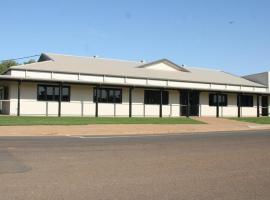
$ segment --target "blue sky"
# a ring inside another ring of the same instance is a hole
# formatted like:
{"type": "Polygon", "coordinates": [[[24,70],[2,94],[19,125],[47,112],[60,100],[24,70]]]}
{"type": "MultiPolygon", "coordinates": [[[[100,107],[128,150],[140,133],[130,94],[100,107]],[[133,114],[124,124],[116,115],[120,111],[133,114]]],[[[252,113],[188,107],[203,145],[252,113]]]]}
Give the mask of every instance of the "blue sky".
{"type": "Polygon", "coordinates": [[[16,0],[3,1],[0,4],[0,25],[1,29],[0,46],[0,60],[38,54],[42,52],[49,52],[90,56],[97,55],[104,57],[134,60],[142,60],[151,61],[162,58],[167,58],[179,64],[184,64],[191,66],[215,68],[241,75],[270,70],[270,1],[266,0],[155,0],[98,0],[94,1],[88,0],[26,0],[22,1],[16,0]]]}

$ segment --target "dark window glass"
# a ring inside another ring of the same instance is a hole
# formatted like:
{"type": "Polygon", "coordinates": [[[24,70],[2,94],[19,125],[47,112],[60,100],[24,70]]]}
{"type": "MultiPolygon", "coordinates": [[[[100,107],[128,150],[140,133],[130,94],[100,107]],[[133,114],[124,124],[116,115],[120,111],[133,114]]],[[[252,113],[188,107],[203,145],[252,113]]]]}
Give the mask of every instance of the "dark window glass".
{"type": "MultiPolygon", "coordinates": [[[[59,86],[49,85],[38,85],[37,94],[37,99],[41,101],[58,101],[59,99],[60,94],[59,93],[59,86]]],[[[62,89],[62,101],[70,101],[70,87],[68,86],[63,86],[62,89]]]]}
{"type": "Polygon", "coordinates": [[[44,86],[38,86],[38,100],[46,100],[46,87],[44,86]]]}
{"type": "MultiPolygon", "coordinates": [[[[253,96],[251,95],[240,95],[240,106],[245,107],[253,107],[253,96]]],[[[239,103],[238,101],[238,105],[239,107],[239,103]]]]}
{"type": "Polygon", "coordinates": [[[0,88],[0,100],[3,100],[4,98],[4,88],[0,88]]]}
{"type": "Polygon", "coordinates": [[[209,94],[209,106],[217,106],[219,102],[219,106],[227,106],[227,94],[209,94]]]}
{"type": "MultiPolygon", "coordinates": [[[[147,104],[160,104],[160,91],[156,90],[145,90],[144,93],[144,103],[147,104]]],[[[168,105],[169,100],[168,95],[168,91],[162,91],[162,104],[164,105],[168,105]]]]}
{"type": "Polygon", "coordinates": [[[102,102],[107,103],[108,101],[108,90],[106,89],[102,89],[100,92],[100,102],[102,102]]]}
{"type": "Polygon", "coordinates": [[[54,100],[57,101],[59,100],[59,87],[54,87],[54,100]]]}
{"type": "Polygon", "coordinates": [[[115,94],[115,90],[107,90],[108,96],[108,102],[114,102],[115,94]]]}
{"type": "Polygon", "coordinates": [[[95,87],[94,89],[94,93],[93,100],[95,103],[97,100],[97,96],[99,96],[98,91],[95,87]]]}
{"type": "Polygon", "coordinates": [[[50,101],[54,100],[54,87],[50,86],[49,87],[48,85],[47,90],[46,96],[47,94],[47,100],[50,101]]]}
{"type": "Polygon", "coordinates": [[[62,101],[70,101],[70,87],[65,86],[63,87],[62,88],[62,101]]]}
{"type": "Polygon", "coordinates": [[[8,100],[9,98],[9,88],[8,87],[4,87],[4,100],[8,100]]]}
{"type": "Polygon", "coordinates": [[[97,90],[95,87],[94,92],[94,102],[96,102],[97,98],[98,95],[99,97],[98,102],[103,103],[122,103],[122,91],[121,89],[109,88],[101,88],[97,90]]]}
{"type": "Polygon", "coordinates": [[[122,91],[118,89],[114,91],[114,97],[115,99],[114,98],[115,103],[121,103],[122,101],[122,91]]]}
{"type": "Polygon", "coordinates": [[[8,100],[9,98],[9,88],[8,87],[4,87],[3,90],[3,95],[2,93],[3,97],[1,97],[5,99],[3,100],[8,100]]]}

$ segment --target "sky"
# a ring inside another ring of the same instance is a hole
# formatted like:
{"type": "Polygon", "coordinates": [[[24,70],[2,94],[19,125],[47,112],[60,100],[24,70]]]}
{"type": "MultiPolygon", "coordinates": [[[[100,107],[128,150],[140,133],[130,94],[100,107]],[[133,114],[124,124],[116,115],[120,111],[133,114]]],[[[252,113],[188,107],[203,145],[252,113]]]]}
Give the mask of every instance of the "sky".
{"type": "Polygon", "coordinates": [[[0,0],[0,26],[1,30],[0,45],[0,60],[15,58],[39,54],[43,52],[88,56],[98,55],[98,57],[133,60],[144,60],[148,62],[163,58],[167,58],[178,64],[184,64],[188,66],[203,67],[218,69],[239,75],[243,75],[266,71],[270,71],[270,0],[264,0],[106,0],[23,0],[0,0]]]}

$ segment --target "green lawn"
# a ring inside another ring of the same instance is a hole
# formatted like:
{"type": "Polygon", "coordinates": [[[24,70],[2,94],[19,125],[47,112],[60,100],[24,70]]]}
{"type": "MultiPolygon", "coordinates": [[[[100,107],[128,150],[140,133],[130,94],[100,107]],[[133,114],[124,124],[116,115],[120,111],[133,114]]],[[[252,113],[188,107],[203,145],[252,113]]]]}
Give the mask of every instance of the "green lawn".
{"type": "Polygon", "coordinates": [[[232,118],[230,119],[241,121],[254,123],[261,124],[270,124],[270,117],[259,117],[261,118],[253,117],[243,117],[241,118],[232,118]]]}
{"type": "Polygon", "coordinates": [[[88,117],[60,117],[62,118],[54,117],[25,117],[1,116],[0,119],[0,126],[4,126],[27,125],[77,125],[100,124],[202,124],[204,123],[190,118],[181,117],[177,118],[136,118],[138,117],[130,118],[126,118],[102,117],[96,118],[92,117],[86,118],[88,117]]]}

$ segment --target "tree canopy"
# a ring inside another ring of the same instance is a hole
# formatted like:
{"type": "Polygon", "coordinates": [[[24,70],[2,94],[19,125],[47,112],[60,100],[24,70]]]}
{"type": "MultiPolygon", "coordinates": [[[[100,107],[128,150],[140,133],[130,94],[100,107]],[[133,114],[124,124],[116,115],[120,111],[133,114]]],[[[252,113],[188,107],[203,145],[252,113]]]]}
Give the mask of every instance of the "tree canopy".
{"type": "Polygon", "coordinates": [[[1,74],[11,67],[11,66],[15,66],[19,64],[15,61],[13,60],[9,60],[7,61],[2,61],[0,64],[0,74],[1,74]]]}
{"type": "Polygon", "coordinates": [[[24,63],[24,64],[28,64],[35,63],[37,61],[35,59],[31,59],[25,62],[24,63]]]}
{"type": "MultiPolygon", "coordinates": [[[[0,62],[0,74],[4,73],[4,72],[10,68],[12,66],[16,66],[21,64],[22,63],[19,63],[13,60],[8,60],[0,62]]],[[[37,61],[33,59],[31,59],[27,61],[22,64],[28,64],[34,63],[37,61]]]]}

